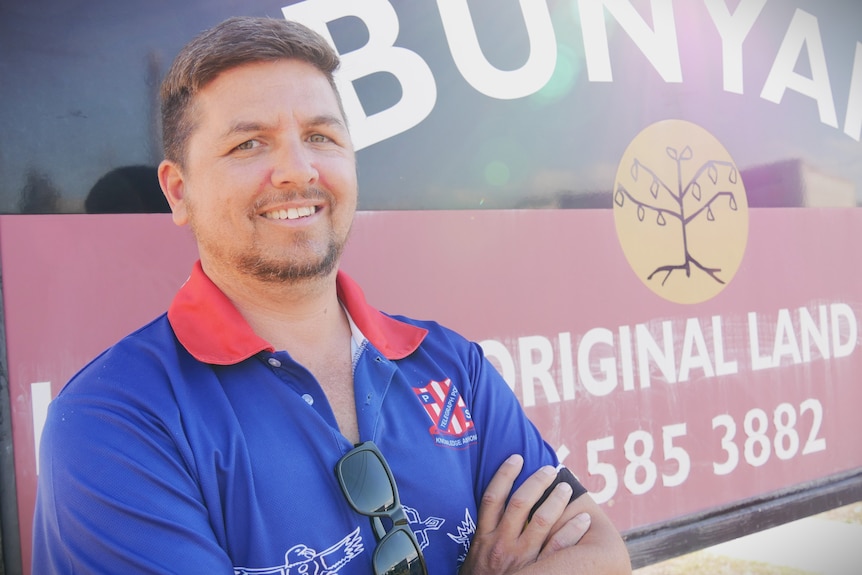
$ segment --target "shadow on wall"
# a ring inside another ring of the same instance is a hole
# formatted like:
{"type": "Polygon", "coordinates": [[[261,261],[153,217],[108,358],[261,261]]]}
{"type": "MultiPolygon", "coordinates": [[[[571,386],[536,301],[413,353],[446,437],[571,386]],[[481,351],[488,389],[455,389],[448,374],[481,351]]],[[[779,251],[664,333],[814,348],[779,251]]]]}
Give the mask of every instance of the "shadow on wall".
{"type": "Polygon", "coordinates": [[[26,174],[25,183],[21,191],[18,202],[18,209],[21,214],[45,214],[56,213],[59,207],[61,195],[59,191],[47,175],[36,169],[31,169],[26,174]]]}
{"type": "Polygon", "coordinates": [[[91,189],[84,203],[86,213],[170,213],[170,207],[161,190],[158,179],[157,171],[155,167],[143,165],[119,167],[102,176],[91,189]]]}

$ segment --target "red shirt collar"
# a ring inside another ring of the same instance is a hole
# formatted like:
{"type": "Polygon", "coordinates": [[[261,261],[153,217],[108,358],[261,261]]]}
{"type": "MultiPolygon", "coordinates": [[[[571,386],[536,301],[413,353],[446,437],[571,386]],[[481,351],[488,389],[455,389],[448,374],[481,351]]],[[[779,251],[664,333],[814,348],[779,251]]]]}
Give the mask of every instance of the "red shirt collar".
{"type": "MultiPolygon", "coordinates": [[[[238,363],[262,351],[275,352],[271,344],[257,335],[223,292],[207,277],[198,261],[195,265],[189,278],[176,295],[168,311],[168,319],[179,341],[193,357],[202,362],[220,365],[229,365],[238,363]]],[[[344,272],[339,271],[336,280],[338,297],[363,335],[385,356],[392,360],[404,358],[416,350],[426,335],[427,330],[397,320],[382,313],[368,304],[359,285],[344,272]]]]}

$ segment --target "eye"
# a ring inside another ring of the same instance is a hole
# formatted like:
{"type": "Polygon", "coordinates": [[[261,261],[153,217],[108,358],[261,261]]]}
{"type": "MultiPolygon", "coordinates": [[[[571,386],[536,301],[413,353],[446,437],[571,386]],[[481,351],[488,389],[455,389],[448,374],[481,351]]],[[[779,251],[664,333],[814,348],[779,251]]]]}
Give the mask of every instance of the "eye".
{"type": "Polygon", "coordinates": [[[240,150],[250,150],[259,146],[260,146],[260,142],[254,139],[250,139],[238,145],[235,149],[240,150]]]}
{"type": "Polygon", "coordinates": [[[309,141],[313,143],[325,143],[331,141],[330,138],[322,134],[313,134],[309,137],[309,141]]]}

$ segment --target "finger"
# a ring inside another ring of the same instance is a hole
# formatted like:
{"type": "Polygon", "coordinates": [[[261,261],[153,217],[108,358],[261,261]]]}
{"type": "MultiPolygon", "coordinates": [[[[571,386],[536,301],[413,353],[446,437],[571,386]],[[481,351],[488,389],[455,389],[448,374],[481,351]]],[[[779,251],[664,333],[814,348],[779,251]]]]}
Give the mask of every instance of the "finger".
{"type": "Polygon", "coordinates": [[[524,482],[512,495],[506,508],[504,516],[500,520],[500,529],[505,529],[511,536],[516,537],[522,532],[527,523],[530,511],[534,505],[538,501],[553,482],[556,476],[556,469],[552,466],[544,466],[527,478],[524,482]]]}
{"type": "Polygon", "coordinates": [[[538,531],[544,539],[553,527],[562,517],[570,500],[572,492],[572,487],[566,483],[560,483],[553,487],[547,498],[536,509],[531,518],[529,518],[525,531],[538,531]]]}
{"type": "Polygon", "coordinates": [[[541,552],[539,558],[552,554],[560,550],[577,544],[590,528],[591,522],[591,517],[589,513],[583,512],[575,516],[569,520],[549,538],[541,552]]]}
{"type": "Polygon", "coordinates": [[[545,545],[551,533],[565,523],[563,517],[569,502],[572,492],[571,486],[566,483],[552,485],[551,491],[542,503],[535,511],[529,520],[521,536],[522,543],[540,549],[545,545]]]}
{"type": "Polygon", "coordinates": [[[504,515],[506,501],[510,493],[515,480],[522,469],[524,461],[522,456],[515,454],[504,461],[487,486],[481,500],[479,512],[479,524],[476,531],[492,531],[496,529],[504,515]]]}

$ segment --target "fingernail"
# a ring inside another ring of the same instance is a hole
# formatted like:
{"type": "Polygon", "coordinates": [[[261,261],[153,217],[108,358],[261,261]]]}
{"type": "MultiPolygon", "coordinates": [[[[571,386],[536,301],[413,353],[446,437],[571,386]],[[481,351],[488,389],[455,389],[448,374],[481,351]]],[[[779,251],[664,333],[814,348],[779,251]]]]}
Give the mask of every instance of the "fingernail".
{"type": "Polygon", "coordinates": [[[505,464],[510,465],[521,465],[523,460],[522,461],[522,457],[518,454],[513,454],[506,459],[505,464]]]}
{"type": "Polygon", "coordinates": [[[557,472],[555,467],[548,465],[549,466],[544,466],[539,470],[543,475],[548,476],[556,476],[557,472]]]}
{"type": "Polygon", "coordinates": [[[583,512],[578,514],[574,519],[579,526],[586,527],[590,525],[591,521],[591,517],[588,512],[583,512]]]}

